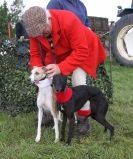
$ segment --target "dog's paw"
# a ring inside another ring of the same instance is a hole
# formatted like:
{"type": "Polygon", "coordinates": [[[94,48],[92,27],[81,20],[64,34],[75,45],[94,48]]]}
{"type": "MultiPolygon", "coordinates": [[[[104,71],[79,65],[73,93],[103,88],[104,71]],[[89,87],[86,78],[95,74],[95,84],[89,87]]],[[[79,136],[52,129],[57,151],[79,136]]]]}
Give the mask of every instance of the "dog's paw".
{"type": "Polygon", "coordinates": [[[37,143],[40,141],[40,137],[38,135],[35,140],[36,144],[37,143]]]}
{"type": "Polygon", "coordinates": [[[55,139],[54,143],[55,141],[55,143],[59,142],[59,138],[56,138],[58,139],[55,139]]]}

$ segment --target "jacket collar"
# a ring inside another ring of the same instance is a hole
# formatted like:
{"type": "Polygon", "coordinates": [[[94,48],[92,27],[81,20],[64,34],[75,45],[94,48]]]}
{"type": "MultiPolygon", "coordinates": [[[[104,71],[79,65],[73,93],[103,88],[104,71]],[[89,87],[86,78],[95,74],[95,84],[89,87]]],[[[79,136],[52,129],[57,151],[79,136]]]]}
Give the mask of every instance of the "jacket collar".
{"type": "Polygon", "coordinates": [[[61,32],[58,20],[58,16],[57,18],[53,13],[52,15],[52,11],[50,11],[51,17],[52,31],[52,35],[54,44],[55,46],[60,38],[60,34],[61,32]]]}

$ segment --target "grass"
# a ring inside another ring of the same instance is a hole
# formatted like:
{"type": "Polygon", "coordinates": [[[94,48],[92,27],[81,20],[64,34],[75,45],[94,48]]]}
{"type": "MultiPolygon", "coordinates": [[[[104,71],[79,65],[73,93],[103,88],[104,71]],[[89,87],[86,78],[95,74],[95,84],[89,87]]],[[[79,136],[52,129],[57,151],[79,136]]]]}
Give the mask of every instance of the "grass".
{"type": "MultiPolygon", "coordinates": [[[[35,112],[24,114],[20,114],[16,117],[12,117],[6,113],[1,113],[0,116],[0,159],[133,159],[133,90],[133,68],[119,66],[118,64],[113,61],[112,68],[112,73],[114,89],[113,103],[110,107],[107,115],[107,119],[114,125],[115,129],[115,135],[111,143],[109,140],[109,133],[106,134],[102,132],[104,130],[102,126],[98,124],[93,120],[91,120],[92,129],[89,135],[80,139],[74,138],[71,146],[67,146],[62,143],[54,144],[54,132],[51,127],[42,129],[42,135],[41,142],[37,144],[34,141],[36,133],[36,129],[34,125],[36,114],[35,112]]],[[[109,69],[109,65],[107,62],[107,69],[109,69]]]]}

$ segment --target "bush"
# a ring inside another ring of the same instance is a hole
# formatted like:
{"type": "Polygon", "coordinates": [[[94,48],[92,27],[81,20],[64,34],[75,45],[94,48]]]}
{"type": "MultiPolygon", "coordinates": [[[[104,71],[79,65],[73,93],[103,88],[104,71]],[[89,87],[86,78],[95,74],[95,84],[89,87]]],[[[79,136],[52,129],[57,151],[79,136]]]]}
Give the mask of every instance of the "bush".
{"type": "Polygon", "coordinates": [[[7,46],[1,47],[0,54],[0,89],[1,97],[0,110],[2,111],[6,111],[11,112],[12,115],[15,115],[20,112],[27,112],[31,111],[35,109],[35,87],[31,85],[31,84],[28,80],[29,73],[28,66],[29,57],[28,53],[24,54],[21,58],[22,62],[19,68],[19,70],[17,65],[18,61],[18,56],[17,51],[15,46],[14,45],[12,46],[7,46]]]}

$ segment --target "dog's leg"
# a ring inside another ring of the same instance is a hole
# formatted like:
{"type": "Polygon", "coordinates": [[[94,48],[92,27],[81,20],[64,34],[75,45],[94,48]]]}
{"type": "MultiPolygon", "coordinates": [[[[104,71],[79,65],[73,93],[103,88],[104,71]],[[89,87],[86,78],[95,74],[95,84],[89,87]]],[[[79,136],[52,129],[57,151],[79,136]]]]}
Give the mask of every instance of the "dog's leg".
{"type": "Polygon", "coordinates": [[[65,130],[67,121],[67,117],[65,113],[63,113],[63,120],[61,130],[61,136],[60,141],[65,141],[65,130]]]}
{"type": "Polygon", "coordinates": [[[59,114],[58,117],[60,122],[62,122],[62,115],[60,111],[59,110],[59,114]]]}
{"type": "Polygon", "coordinates": [[[55,143],[59,141],[59,128],[58,117],[55,117],[54,119],[55,131],[55,143]]]}
{"type": "Polygon", "coordinates": [[[74,114],[70,117],[69,118],[69,124],[68,137],[66,143],[69,145],[71,142],[72,136],[73,138],[74,127],[75,119],[74,114]]]}
{"type": "Polygon", "coordinates": [[[102,124],[105,128],[105,130],[108,129],[110,130],[110,141],[111,139],[114,134],[114,128],[109,122],[108,123],[106,119],[102,117],[96,116],[95,119],[96,121],[102,124]]]}
{"type": "Polygon", "coordinates": [[[58,114],[54,114],[56,113],[52,111],[53,112],[51,112],[54,120],[54,124],[55,134],[55,143],[59,141],[59,123],[58,114]]]}
{"type": "Polygon", "coordinates": [[[41,135],[41,124],[43,115],[43,111],[42,107],[38,107],[38,121],[37,134],[35,141],[38,142],[40,141],[41,135]]]}
{"type": "Polygon", "coordinates": [[[78,122],[76,113],[74,113],[75,121],[76,126],[78,122]]]}

